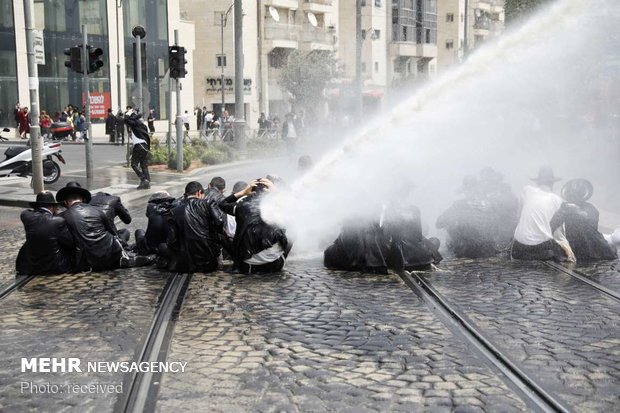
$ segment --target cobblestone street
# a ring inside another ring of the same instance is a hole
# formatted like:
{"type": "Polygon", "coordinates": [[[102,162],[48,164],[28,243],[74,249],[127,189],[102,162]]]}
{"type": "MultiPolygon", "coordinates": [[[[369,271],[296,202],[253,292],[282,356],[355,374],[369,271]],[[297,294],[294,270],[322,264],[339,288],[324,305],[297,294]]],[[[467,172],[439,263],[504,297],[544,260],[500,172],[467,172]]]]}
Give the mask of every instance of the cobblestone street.
{"type": "MultiPolygon", "coordinates": [[[[172,334],[164,341],[164,360],[188,363],[184,373],[164,374],[150,385],[157,391],[155,411],[274,412],[348,412],[399,411],[513,412],[541,410],[513,382],[478,352],[407,285],[398,275],[383,276],[329,271],[322,268],[320,259],[292,259],[280,275],[243,276],[226,272],[193,275],[172,334]]],[[[485,260],[444,260],[437,270],[420,276],[479,329],[482,334],[533,380],[574,412],[611,411],[619,410],[620,362],[619,301],[563,272],[537,262],[527,263],[496,258],[485,260]]],[[[171,274],[150,267],[109,272],[36,278],[0,301],[3,333],[0,337],[0,351],[5,361],[0,369],[0,411],[121,411],[133,377],[127,373],[21,373],[21,357],[77,357],[85,361],[138,361],[171,274]],[[20,388],[26,382],[36,385],[57,384],[123,383],[122,394],[33,394],[20,388]]],[[[20,208],[0,209],[3,224],[2,243],[5,253],[0,261],[2,283],[10,283],[14,275],[14,260],[23,240],[22,224],[15,220],[20,208]]],[[[615,291],[620,283],[617,261],[596,265],[580,265],[574,269],[615,291]]],[[[142,200],[128,204],[133,214],[132,230],[146,225],[142,200]]]]}

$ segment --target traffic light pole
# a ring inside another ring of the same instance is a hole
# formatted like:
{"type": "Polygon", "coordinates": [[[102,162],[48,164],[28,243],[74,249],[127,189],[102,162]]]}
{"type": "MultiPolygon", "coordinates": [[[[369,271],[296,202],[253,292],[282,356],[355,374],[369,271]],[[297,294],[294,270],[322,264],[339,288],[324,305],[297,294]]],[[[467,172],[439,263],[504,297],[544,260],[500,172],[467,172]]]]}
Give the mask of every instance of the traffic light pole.
{"type": "Polygon", "coordinates": [[[34,32],[33,5],[32,0],[24,0],[25,23],[27,42],[27,55],[28,67],[30,104],[31,110],[30,115],[32,124],[30,126],[30,139],[32,147],[32,185],[34,194],[44,191],[43,180],[42,156],[41,152],[42,146],[42,141],[40,133],[38,99],[38,73],[34,53],[34,32]]]}
{"type": "Polygon", "coordinates": [[[234,34],[235,56],[235,108],[234,137],[235,143],[241,157],[245,157],[246,144],[245,139],[245,125],[246,127],[244,108],[244,75],[243,36],[243,30],[242,26],[243,22],[242,0],[234,0],[234,34]]]}
{"type": "MultiPolygon", "coordinates": [[[[177,171],[182,173],[183,169],[183,123],[181,113],[181,105],[180,84],[180,80],[178,77],[176,80],[176,115],[177,155],[177,171]]],[[[178,46],[178,30],[174,29],[174,36],[175,46],[178,46]]],[[[182,55],[181,59],[185,58],[182,55]]]]}
{"type": "Polygon", "coordinates": [[[88,77],[89,67],[88,38],[87,33],[87,25],[82,25],[83,38],[82,51],[83,86],[83,92],[85,99],[85,123],[83,126],[83,133],[82,140],[86,135],[89,138],[84,140],[85,146],[86,173],[87,181],[87,188],[92,188],[93,180],[93,159],[92,155],[93,151],[92,136],[88,136],[91,121],[90,112],[89,75],[88,77]]]}

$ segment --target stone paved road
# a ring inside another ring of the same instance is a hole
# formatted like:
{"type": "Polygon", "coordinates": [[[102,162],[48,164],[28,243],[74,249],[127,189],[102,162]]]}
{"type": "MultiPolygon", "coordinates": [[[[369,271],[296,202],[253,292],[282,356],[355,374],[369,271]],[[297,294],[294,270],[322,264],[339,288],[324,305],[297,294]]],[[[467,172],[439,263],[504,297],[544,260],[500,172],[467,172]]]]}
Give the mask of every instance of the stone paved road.
{"type": "Polygon", "coordinates": [[[470,412],[493,411],[513,412],[527,410],[523,402],[453,336],[397,277],[383,277],[338,273],[322,269],[319,262],[293,262],[281,276],[232,276],[226,273],[194,276],[175,331],[168,360],[188,361],[188,373],[181,376],[164,377],[157,407],[158,411],[265,412],[312,412],[339,411],[343,412],[392,411],[412,412],[421,410],[470,412]]]}
{"type": "Polygon", "coordinates": [[[32,382],[36,384],[89,384],[93,383],[120,384],[124,378],[122,373],[21,373],[20,361],[22,357],[78,357],[85,361],[131,361],[145,333],[149,328],[159,295],[165,283],[167,274],[135,269],[112,273],[84,274],[38,277],[19,291],[15,292],[0,303],[0,323],[2,330],[0,337],[0,357],[3,361],[0,368],[0,383],[4,384],[0,397],[0,411],[67,411],[94,412],[111,411],[120,395],[115,393],[90,395],[70,393],[46,394],[33,394],[29,391],[21,392],[21,382],[32,382]]]}
{"type": "Polygon", "coordinates": [[[578,264],[575,269],[579,272],[586,275],[591,279],[612,290],[617,293],[620,293],[620,263],[617,259],[616,261],[607,261],[598,263],[586,264],[578,264]]]}
{"type": "Polygon", "coordinates": [[[536,379],[557,394],[576,412],[620,411],[620,399],[618,395],[620,382],[620,303],[570,276],[553,270],[538,262],[503,261],[498,259],[442,262],[441,267],[446,271],[424,275],[438,291],[467,314],[492,341],[536,379]]]}

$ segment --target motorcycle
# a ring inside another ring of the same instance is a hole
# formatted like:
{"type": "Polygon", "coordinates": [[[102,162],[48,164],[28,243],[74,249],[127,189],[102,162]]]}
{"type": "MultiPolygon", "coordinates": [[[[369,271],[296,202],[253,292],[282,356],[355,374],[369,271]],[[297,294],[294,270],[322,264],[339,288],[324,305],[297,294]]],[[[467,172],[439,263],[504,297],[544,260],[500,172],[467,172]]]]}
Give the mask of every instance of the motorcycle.
{"type": "MultiPolygon", "coordinates": [[[[4,151],[5,159],[0,162],[0,177],[15,175],[23,177],[32,176],[32,152],[30,146],[11,146],[4,151]]],[[[45,142],[42,148],[43,168],[43,180],[45,184],[51,184],[55,182],[60,178],[61,172],[60,166],[52,159],[55,157],[64,164],[67,164],[64,158],[61,154],[61,142],[45,142]]],[[[0,141],[7,141],[8,139],[0,136],[0,141]]],[[[9,132],[9,128],[4,128],[2,132],[9,132]]]]}

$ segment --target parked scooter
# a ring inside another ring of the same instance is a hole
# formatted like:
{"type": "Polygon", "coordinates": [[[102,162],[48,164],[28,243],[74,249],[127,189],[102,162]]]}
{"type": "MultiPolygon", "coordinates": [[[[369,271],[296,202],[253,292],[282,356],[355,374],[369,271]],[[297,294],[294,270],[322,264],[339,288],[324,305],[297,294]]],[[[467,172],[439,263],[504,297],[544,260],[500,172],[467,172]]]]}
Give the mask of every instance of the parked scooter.
{"type": "MultiPolygon", "coordinates": [[[[7,148],[4,153],[6,158],[0,164],[0,177],[9,176],[14,175],[24,177],[32,176],[32,152],[30,146],[13,146],[7,148]]],[[[60,178],[61,172],[60,166],[53,160],[53,156],[64,164],[67,164],[61,153],[61,142],[45,142],[42,148],[43,168],[43,180],[45,184],[51,184],[55,182],[60,178]]],[[[9,140],[0,134],[0,140],[3,141],[9,140]]],[[[2,132],[9,132],[9,128],[4,128],[2,132]]]]}

